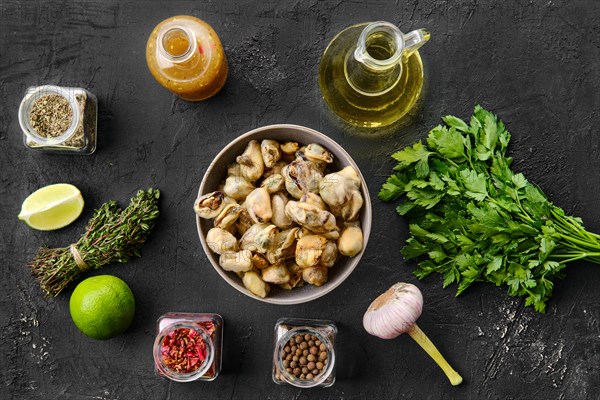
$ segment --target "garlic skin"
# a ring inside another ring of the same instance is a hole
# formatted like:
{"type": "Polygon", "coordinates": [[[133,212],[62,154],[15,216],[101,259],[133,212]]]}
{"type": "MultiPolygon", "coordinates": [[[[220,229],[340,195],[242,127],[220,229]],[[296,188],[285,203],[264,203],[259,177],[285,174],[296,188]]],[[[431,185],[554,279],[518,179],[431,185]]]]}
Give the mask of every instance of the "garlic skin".
{"type": "Polygon", "coordinates": [[[397,337],[403,333],[408,332],[414,327],[415,323],[422,313],[423,301],[423,297],[421,292],[416,286],[406,283],[396,283],[384,293],[374,300],[367,310],[363,318],[363,326],[368,333],[383,339],[392,339],[397,337]]]}

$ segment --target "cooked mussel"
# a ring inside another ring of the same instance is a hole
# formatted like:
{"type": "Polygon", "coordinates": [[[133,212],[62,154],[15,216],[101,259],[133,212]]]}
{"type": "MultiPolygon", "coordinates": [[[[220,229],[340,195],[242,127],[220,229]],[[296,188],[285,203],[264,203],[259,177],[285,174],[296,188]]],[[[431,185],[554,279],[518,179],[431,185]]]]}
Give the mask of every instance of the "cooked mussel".
{"type": "Polygon", "coordinates": [[[225,229],[229,227],[234,224],[237,220],[243,209],[243,208],[236,203],[232,203],[225,206],[219,214],[214,220],[214,226],[225,229]]]}
{"type": "Polygon", "coordinates": [[[296,199],[300,199],[305,192],[312,192],[317,193],[319,190],[319,184],[324,175],[321,172],[314,163],[301,158],[297,158],[282,169],[282,174],[285,180],[285,186],[288,192],[296,199]]]}
{"type": "Polygon", "coordinates": [[[237,231],[240,235],[243,235],[254,223],[247,210],[244,206],[241,206],[242,209],[235,224],[237,231]]]}
{"type": "Polygon", "coordinates": [[[266,282],[281,285],[288,283],[290,280],[290,274],[287,268],[284,264],[276,264],[268,267],[262,270],[261,273],[262,279],[266,282]]]}
{"type": "Polygon", "coordinates": [[[261,152],[265,167],[272,168],[275,164],[281,157],[280,147],[278,141],[266,139],[261,142],[261,152]]]}
{"type": "Polygon", "coordinates": [[[240,167],[242,176],[246,178],[248,181],[253,182],[259,179],[263,175],[264,169],[264,162],[262,156],[260,144],[255,140],[251,140],[248,144],[243,154],[237,157],[236,160],[240,167]]]}
{"type": "Polygon", "coordinates": [[[319,144],[313,143],[306,146],[304,150],[304,154],[310,161],[317,162],[323,162],[330,165],[333,161],[333,155],[329,151],[319,144]]]}
{"type": "Polygon", "coordinates": [[[338,247],[336,242],[328,240],[325,244],[321,258],[318,264],[325,267],[332,267],[335,263],[337,259],[338,253],[338,247]]]}
{"type": "Polygon", "coordinates": [[[247,289],[254,294],[262,298],[266,297],[270,290],[270,286],[263,280],[259,274],[253,271],[245,273],[242,278],[242,282],[247,289]]]}
{"type": "Polygon", "coordinates": [[[304,281],[308,283],[316,286],[320,286],[327,282],[328,278],[328,268],[321,266],[312,266],[314,267],[309,267],[302,270],[302,277],[304,281]]]}
{"type": "Polygon", "coordinates": [[[255,188],[255,186],[245,178],[242,176],[232,176],[227,177],[223,190],[228,196],[238,201],[244,200],[255,188]]]}
{"type": "Polygon", "coordinates": [[[286,142],[282,144],[281,143],[280,148],[283,153],[289,154],[293,154],[298,150],[300,146],[297,142],[286,142]]]}
{"type": "Polygon", "coordinates": [[[295,261],[300,267],[305,268],[318,265],[321,259],[327,241],[324,237],[317,235],[307,235],[297,240],[295,255],[295,261]]]}
{"type": "Polygon", "coordinates": [[[215,191],[201,196],[194,202],[194,210],[197,215],[202,218],[208,219],[216,217],[220,212],[225,205],[224,200],[224,194],[219,191],[215,191]]]}
{"type": "Polygon", "coordinates": [[[278,228],[274,225],[269,225],[258,233],[255,238],[255,243],[256,251],[264,254],[273,246],[278,232],[278,228]]]}
{"type": "Polygon", "coordinates": [[[302,272],[303,268],[298,265],[295,261],[293,261],[288,263],[287,262],[286,266],[290,274],[290,280],[288,283],[291,287],[292,288],[301,286],[305,283],[302,279],[302,272]]]}
{"type": "Polygon", "coordinates": [[[290,226],[291,226],[292,222],[291,218],[285,213],[285,208],[289,198],[282,193],[276,193],[271,196],[271,201],[272,215],[271,222],[281,229],[285,229],[290,226]]]}
{"type": "Polygon", "coordinates": [[[261,184],[261,186],[267,190],[269,194],[272,194],[281,191],[285,188],[285,180],[281,174],[274,174],[266,178],[265,178],[261,184]]]}
{"type": "Polygon", "coordinates": [[[309,203],[293,201],[289,201],[286,205],[286,213],[293,221],[306,228],[316,233],[324,233],[335,229],[336,225],[336,221],[335,216],[328,211],[319,209],[317,206],[309,203]]]}
{"type": "Polygon", "coordinates": [[[272,264],[276,264],[284,261],[288,255],[288,250],[293,247],[298,236],[299,228],[292,228],[277,233],[271,245],[267,250],[266,254],[268,261],[272,264]]]}
{"type": "Polygon", "coordinates": [[[252,263],[254,268],[261,269],[261,270],[267,268],[270,264],[268,260],[264,254],[258,253],[253,253],[252,258],[252,263]]]}
{"type": "Polygon", "coordinates": [[[345,221],[352,221],[356,220],[362,207],[364,201],[361,192],[357,190],[353,192],[348,202],[340,206],[332,206],[330,207],[332,214],[341,219],[345,221]]]}
{"type": "Polygon", "coordinates": [[[241,169],[241,165],[236,162],[234,163],[233,163],[228,166],[227,173],[228,176],[242,176],[241,169]]]}
{"type": "Polygon", "coordinates": [[[319,193],[325,203],[332,207],[340,206],[346,203],[350,200],[353,193],[360,190],[360,179],[357,172],[351,165],[341,170],[324,176],[319,185],[319,193]]]}
{"type": "Polygon", "coordinates": [[[260,223],[265,222],[270,220],[272,216],[271,198],[268,192],[265,188],[260,187],[255,189],[249,193],[245,200],[244,204],[250,216],[255,222],[260,223]]]}
{"type": "Polygon", "coordinates": [[[227,231],[220,228],[216,227],[209,230],[206,236],[206,242],[210,249],[217,254],[221,255],[223,252],[230,251],[238,251],[238,244],[237,240],[234,235],[227,231]]]}
{"type": "Polygon", "coordinates": [[[242,249],[247,249],[253,251],[257,251],[257,245],[256,243],[258,234],[262,231],[271,225],[264,223],[258,223],[260,224],[255,224],[248,228],[242,236],[239,242],[239,247],[242,249]]]}
{"type": "Polygon", "coordinates": [[[327,210],[327,206],[320,196],[318,194],[310,192],[305,192],[302,196],[299,201],[302,202],[306,203],[311,204],[322,210],[327,210]]]}
{"type": "Polygon", "coordinates": [[[231,271],[236,273],[250,271],[252,268],[252,252],[248,250],[241,250],[237,252],[235,251],[226,251],[222,253],[219,259],[219,265],[226,271],[231,271]]]}
{"type": "Polygon", "coordinates": [[[363,244],[363,235],[362,231],[358,222],[352,223],[347,223],[338,240],[338,249],[341,254],[347,256],[352,257],[356,255],[362,250],[363,244]]]}

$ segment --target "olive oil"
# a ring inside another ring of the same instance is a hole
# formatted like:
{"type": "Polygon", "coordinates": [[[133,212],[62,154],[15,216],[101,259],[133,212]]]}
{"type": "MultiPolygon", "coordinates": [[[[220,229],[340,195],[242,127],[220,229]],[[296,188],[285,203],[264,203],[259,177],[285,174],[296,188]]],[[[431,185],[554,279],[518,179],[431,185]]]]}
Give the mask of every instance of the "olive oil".
{"type": "MultiPolygon", "coordinates": [[[[319,83],[322,95],[329,106],[340,118],[352,124],[363,127],[372,128],[388,125],[402,118],[413,108],[421,96],[422,92],[424,77],[422,60],[417,50],[407,51],[406,46],[411,39],[403,39],[408,35],[403,35],[395,26],[385,23],[358,24],[348,28],[335,37],[325,51],[319,66],[319,83]],[[376,24],[387,24],[383,28],[375,26],[369,30],[366,29],[376,24]]],[[[419,44],[417,48],[429,39],[428,32],[419,44]]]]}

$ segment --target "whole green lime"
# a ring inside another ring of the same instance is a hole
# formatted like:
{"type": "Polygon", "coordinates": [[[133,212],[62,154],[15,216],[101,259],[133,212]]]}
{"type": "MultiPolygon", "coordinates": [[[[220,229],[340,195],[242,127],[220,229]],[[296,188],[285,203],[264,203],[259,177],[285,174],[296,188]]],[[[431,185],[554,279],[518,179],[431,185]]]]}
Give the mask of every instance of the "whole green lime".
{"type": "Polygon", "coordinates": [[[124,332],[132,322],[135,310],[135,300],[132,292],[124,281],[114,276],[108,275],[101,275],[88,278],[78,284],[70,298],[70,314],[75,324],[83,333],[89,337],[102,340],[111,338],[124,332]]]}

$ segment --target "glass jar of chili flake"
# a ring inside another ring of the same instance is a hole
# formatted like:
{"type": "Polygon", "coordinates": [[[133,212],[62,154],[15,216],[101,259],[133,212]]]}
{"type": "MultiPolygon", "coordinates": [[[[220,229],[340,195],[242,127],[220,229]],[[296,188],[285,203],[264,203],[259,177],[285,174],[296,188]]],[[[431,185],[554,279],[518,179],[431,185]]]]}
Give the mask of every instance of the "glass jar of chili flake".
{"type": "Polygon", "coordinates": [[[154,344],[153,355],[155,363],[155,370],[157,374],[178,382],[187,382],[200,380],[209,381],[216,379],[221,369],[223,324],[223,318],[217,314],[179,313],[169,313],[160,317],[157,322],[157,336],[154,344]]]}
{"type": "Polygon", "coordinates": [[[273,358],[272,380],[278,384],[289,384],[300,388],[325,387],[333,386],[335,379],[335,340],[337,333],[337,327],[332,321],[326,320],[282,318],[278,320],[275,326],[275,346],[273,358]]]}

